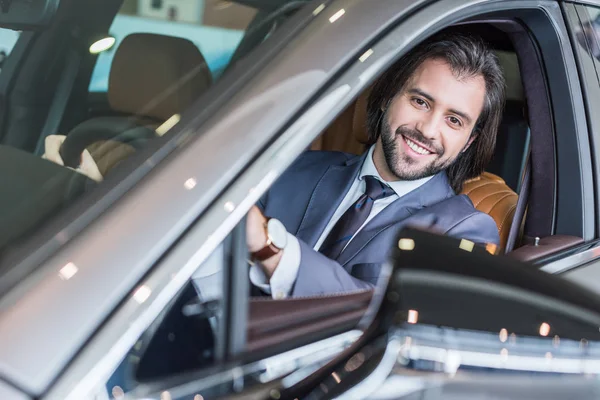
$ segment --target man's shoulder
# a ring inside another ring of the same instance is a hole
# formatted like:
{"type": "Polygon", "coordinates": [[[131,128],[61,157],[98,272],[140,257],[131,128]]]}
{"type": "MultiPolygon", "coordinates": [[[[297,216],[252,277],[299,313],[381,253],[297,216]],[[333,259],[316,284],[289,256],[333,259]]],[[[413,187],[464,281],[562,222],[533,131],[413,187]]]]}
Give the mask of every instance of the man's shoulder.
{"type": "Polygon", "coordinates": [[[454,216],[458,220],[462,220],[474,216],[486,216],[493,221],[492,217],[476,208],[470,198],[465,194],[455,194],[432,206],[442,210],[446,210],[454,216]]]}
{"type": "Polygon", "coordinates": [[[285,174],[296,173],[316,172],[317,171],[324,170],[323,171],[332,166],[341,166],[346,164],[350,160],[354,158],[361,157],[356,155],[342,152],[332,151],[304,151],[286,171],[285,174]]]}
{"type": "Polygon", "coordinates": [[[294,165],[306,165],[304,164],[313,165],[316,163],[326,165],[344,165],[347,161],[360,156],[352,154],[336,151],[331,151],[309,150],[302,153],[294,163],[294,165]]]}
{"type": "Polygon", "coordinates": [[[477,209],[469,197],[464,194],[458,194],[450,197],[434,206],[437,210],[437,215],[445,219],[446,233],[459,236],[480,242],[497,243],[499,239],[497,226],[495,220],[488,214],[477,209]],[[465,235],[468,231],[473,236],[465,235]]]}

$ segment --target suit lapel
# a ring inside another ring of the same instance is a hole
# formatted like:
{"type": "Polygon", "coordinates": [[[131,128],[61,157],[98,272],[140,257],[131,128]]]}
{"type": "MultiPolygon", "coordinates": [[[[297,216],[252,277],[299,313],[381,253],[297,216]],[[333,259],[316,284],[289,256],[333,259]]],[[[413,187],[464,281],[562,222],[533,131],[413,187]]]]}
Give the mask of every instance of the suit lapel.
{"type": "Polygon", "coordinates": [[[297,231],[296,236],[312,247],[314,246],[330,220],[339,205],[347,194],[360,170],[367,153],[361,156],[357,156],[350,159],[343,165],[331,166],[324,174],[316,186],[312,194],[302,220],[297,231]]]}
{"type": "Polygon", "coordinates": [[[445,172],[440,172],[426,183],[393,202],[378,214],[371,220],[367,224],[352,240],[340,255],[337,261],[342,265],[346,264],[372,240],[380,233],[389,227],[398,224],[423,208],[430,206],[454,195],[456,195],[450,186],[445,172]]]}

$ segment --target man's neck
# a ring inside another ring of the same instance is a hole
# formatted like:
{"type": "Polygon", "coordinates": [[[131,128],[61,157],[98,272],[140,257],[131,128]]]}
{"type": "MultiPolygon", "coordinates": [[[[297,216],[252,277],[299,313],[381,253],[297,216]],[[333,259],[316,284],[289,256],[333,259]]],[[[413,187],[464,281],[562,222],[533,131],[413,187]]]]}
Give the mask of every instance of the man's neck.
{"type": "Polygon", "coordinates": [[[400,180],[390,169],[385,158],[383,151],[382,145],[380,140],[378,140],[375,145],[373,153],[373,162],[377,171],[382,179],[386,182],[392,182],[400,180]]]}

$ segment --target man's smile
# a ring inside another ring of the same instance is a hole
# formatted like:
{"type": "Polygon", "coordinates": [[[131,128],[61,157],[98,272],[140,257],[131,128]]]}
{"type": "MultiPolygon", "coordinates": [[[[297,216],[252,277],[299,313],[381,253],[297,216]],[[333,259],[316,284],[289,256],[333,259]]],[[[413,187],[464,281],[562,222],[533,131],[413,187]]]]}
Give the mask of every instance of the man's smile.
{"type": "Polygon", "coordinates": [[[420,156],[426,156],[431,155],[436,153],[425,146],[401,134],[403,140],[406,146],[413,152],[417,155],[420,156]]]}

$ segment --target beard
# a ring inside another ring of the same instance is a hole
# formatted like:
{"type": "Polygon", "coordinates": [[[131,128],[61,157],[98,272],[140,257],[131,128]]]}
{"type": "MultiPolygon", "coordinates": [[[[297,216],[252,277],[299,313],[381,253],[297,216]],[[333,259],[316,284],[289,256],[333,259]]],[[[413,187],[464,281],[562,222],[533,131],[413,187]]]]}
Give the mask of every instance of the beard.
{"type": "Polygon", "coordinates": [[[384,114],[381,134],[382,148],[385,159],[389,169],[399,180],[416,180],[431,176],[450,167],[459,156],[447,160],[443,158],[445,151],[443,146],[428,139],[419,131],[402,126],[398,127],[393,133],[385,115],[384,114]],[[398,140],[404,140],[399,135],[421,144],[434,152],[434,158],[425,165],[420,166],[418,161],[398,149],[398,140]]]}

